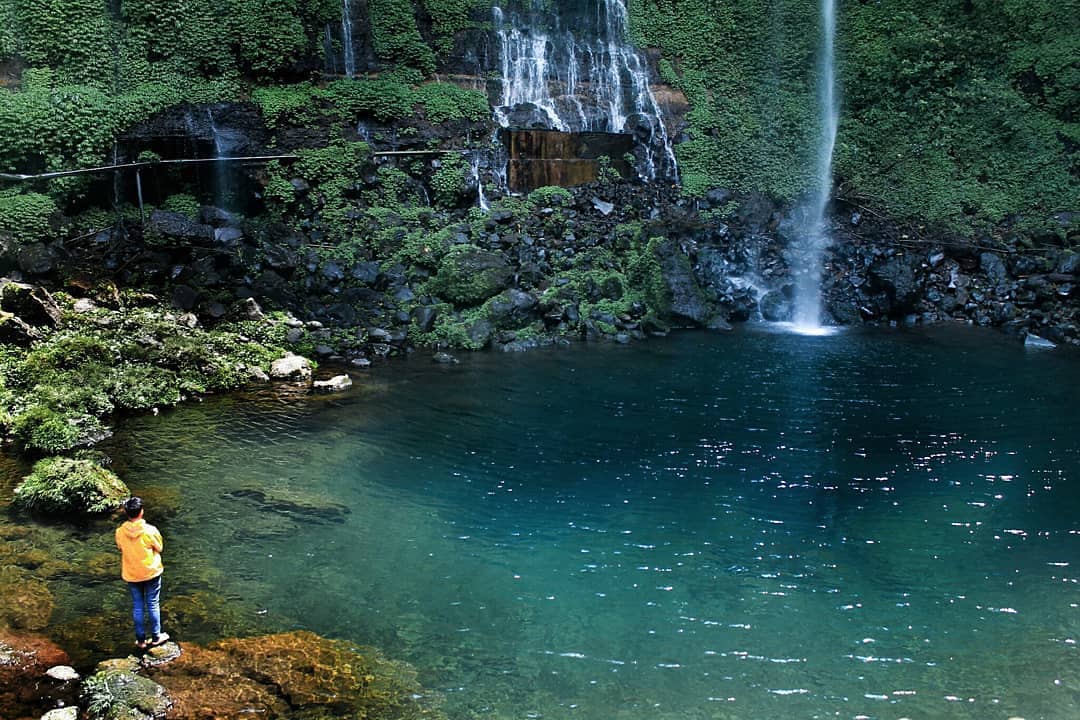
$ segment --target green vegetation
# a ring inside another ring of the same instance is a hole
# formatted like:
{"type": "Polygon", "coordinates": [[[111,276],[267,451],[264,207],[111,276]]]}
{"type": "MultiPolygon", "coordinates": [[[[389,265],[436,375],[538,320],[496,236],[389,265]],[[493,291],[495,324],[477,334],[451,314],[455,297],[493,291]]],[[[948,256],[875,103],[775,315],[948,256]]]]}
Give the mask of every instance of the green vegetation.
{"type": "Polygon", "coordinates": [[[57,214],[56,203],[48,196],[32,192],[18,194],[14,191],[2,191],[0,195],[0,237],[8,237],[21,244],[48,239],[53,235],[52,226],[57,214]]]}
{"type": "Polygon", "coordinates": [[[234,389],[250,381],[255,367],[268,371],[270,362],[283,354],[284,326],[248,321],[221,325],[211,331],[184,323],[165,308],[137,307],[79,313],[71,311],[72,299],[60,294],[57,298],[66,308],[62,327],[46,333],[27,350],[6,344],[0,354],[0,412],[6,434],[15,436],[30,450],[55,453],[90,444],[108,434],[101,421],[117,411],[139,411],[172,406],[190,395],[234,389]]]}
{"type": "MultiPolygon", "coordinates": [[[[927,221],[969,234],[1017,213],[1043,217],[1076,204],[1080,130],[1074,110],[1080,106],[1080,35],[1068,31],[1076,8],[1049,0],[974,0],[965,5],[939,0],[901,0],[889,3],[844,3],[838,9],[837,53],[843,104],[834,168],[841,196],[903,220],[927,221]]],[[[811,187],[818,132],[816,114],[816,58],[820,21],[816,4],[799,1],[630,0],[631,31],[638,43],[663,50],[662,75],[685,92],[691,104],[689,141],[676,146],[685,192],[699,196],[712,187],[762,191],[792,200],[811,187]]]]}
{"type": "Polygon", "coordinates": [[[375,51],[379,59],[391,66],[402,66],[419,71],[424,77],[434,73],[436,66],[434,51],[424,42],[417,25],[415,13],[411,0],[369,0],[369,11],[372,25],[371,29],[375,51]]]}
{"type": "Polygon", "coordinates": [[[129,495],[128,487],[114,474],[90,456],[78,457],[51,457],[36,462],[30,475],[26,476],[15,491],[14,505],[28,511],[49,514],[72,513],[82,513],[95,514],[113,512],[129,495]]]}
{"type": "Polygon", "coordinates": [[[435,35],[435,48],[441,57],[447,57],[453,50],[455,34],[476,27],[480,24],[474,19],[478,11],[486,10],[490,4],[482,0],[422,0],[423,8],[431,18],[433,31],[435,35]]]}
{"type": "Polygon", "coordinates": [[[439,168],[433,174],[431,184],[436,204],[446,207],[454,207],[460,199],[462,188],[465,182],[467,164],[463,156],[457,153],[453,153],[442,156],[439,168]]]}

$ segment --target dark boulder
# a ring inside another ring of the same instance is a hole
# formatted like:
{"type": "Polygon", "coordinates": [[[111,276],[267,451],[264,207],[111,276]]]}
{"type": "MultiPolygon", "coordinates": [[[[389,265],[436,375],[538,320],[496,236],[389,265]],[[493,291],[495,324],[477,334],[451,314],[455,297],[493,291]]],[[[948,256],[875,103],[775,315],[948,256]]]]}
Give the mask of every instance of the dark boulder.
{"type": "Polygon", "coordinates": [[[14,282],[4,282],[0,287],[0,309],[6,312],[12,313],[31,325],[41,327],[45,326],[56,327],[60,325],[62,320],[62,311],[50,293],[43,287],[14,282]]]}
{"type": "Polygon", "coordinates": [[[52,272],[55,267],[55,256],[53,250],[47,245],[43,243],[32,243],[18,247],[17,260],[19,268],[28,275],[44,275],[52,272]]]}
{"type": "Polygon", "coordinates": [[[911,311],[921,292],[921,285],[911,260],[899,255],[893,255],[872,266],[869,271],[870,276],[890,300],[892,306],[889,310],[889,314],[903,314],[911,311]]]}
{"type": "Polygon", "coordinates": [[[18,317],[4,312],[0,312],[0,343],[23,346],[28,346],[35,340],[40,339],[40,332],[18,317]]]}
{"type": "Polygon", "coordinates": [[[791,320],[793,312],[793,306],[790,293],[778,290],[767,292],[760,300],[759,307],[763,319],[770,322],[785,322],[791,320]]]}
{"type": "Polygon", "coordinates": [[[412,319],[420,332],[430,332],[433,328],[438,315],[438,308],[431,306],[421,306],[414,309],[412,313],[412,319]]]}
{"type": "Polygon", "coordinates": [[[501,254],[484,251],[472,246],[455,246],[447,254],[441,263],[437,275],[429,281],[429,289],[435,294],[456,304],[467,305],[477,304],[495,295],[507,287],[512,278],[512,269],[501,254]]]}
{"type": "Polygon", "coordinates": [[[355,263],[351,269],[350,273],[353,279],[366,285],[374,287],[381,276],[380,263],[373,261],[355,263]]]}
{"type": "Polygon", "coordinates": [[[1009,274],[1004,262],[998,253],[988,252],[980,253],[980,267],[984,274],[994,283],[1000,285],[1009,281],[1009,274]]]}
{"type": "Polygon", "coordinates": [[[489,317],[496,326],[502,328],[512,328],[519,327],[527,323],[531,317],[531,312],[538,304],[537,298],[530,294],[516,289],[508,289],[499,294],[488,303],[489,317]]]}
{"type": "Polygon", "coordinates": [[[144,231],[146,235],[153,236],[168,241],[180,241],[188,243],[210,243],[214,238],[214,231],[211,226],[197,222],[180,213],[159,210],[155,210],[147,221],[144,231]]]}
{"type": "Polygon", "coordinates": [[[677,320],[687,321],[704,326],[715,313],[697,282],[689,259],[676,242],[672,240],[665,240],[657,245],[656,254],[666,286],[668,305],[665,311],[677,320]]]}

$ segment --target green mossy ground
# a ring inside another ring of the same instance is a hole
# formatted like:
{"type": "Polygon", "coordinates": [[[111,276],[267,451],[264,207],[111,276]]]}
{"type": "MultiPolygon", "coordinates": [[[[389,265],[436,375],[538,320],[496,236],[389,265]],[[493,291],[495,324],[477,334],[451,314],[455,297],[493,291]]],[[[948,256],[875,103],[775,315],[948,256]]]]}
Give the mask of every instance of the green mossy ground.
{"type": "Polygon", "coordinates": [[[176,312],[144,298],[131,298],[136,304],[110,308],[99,306],[83,312],[75,312],[75,299],[60,292],[55,297],[65,311],[62,326],[48,331],[28,348],[10,345],[0,346],[0,416],[5,434],[16,437],[29,452],[60,453],[96,442],[107,434],[105,423],[115,413],[169,407],[197,394],[235,389],[251,381],[254,369],[268,370],[271,361],[283,354],[284,326],[262,321],[224,323],[210,331],[181,320],[176,312]]]}

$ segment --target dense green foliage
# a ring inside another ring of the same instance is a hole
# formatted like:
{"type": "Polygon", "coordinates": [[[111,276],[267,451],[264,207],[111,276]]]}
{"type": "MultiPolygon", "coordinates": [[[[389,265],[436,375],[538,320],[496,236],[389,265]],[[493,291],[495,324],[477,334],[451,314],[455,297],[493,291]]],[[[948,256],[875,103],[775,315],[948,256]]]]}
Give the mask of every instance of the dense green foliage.
{"type": "Polygon", "coordinates": [[[411,0],[368,0],[371,21],[372,25],[371,29],[375,51],[378,57],[389,65],[400,65],[420,71],[425,76],[434,72],[436,67],[435,55],[431,47],[424,41],[417,24],[415,11],[411,0]]]}
{"type": "Polygon", "coordinates": [[[0,192],[0,238],[10,238],[18,243],[26,243],[48,239],[52,236],[52,225],[57,213],[56,203],[48,196],[32,192],[17,194],[13,191],[0,192]]]}
{"type": "Polygon", "coordinates": [[[440,56],[446,57],[453,49],[454,37],[458,32],[479,26],[475,19],[477,11],[488,7],[488,3],[483,0],[422,0],[423,7],[431,19],[433,32],[435,36],[435,47],[440,56]]]}
{"type": "Polygon", "coordinates": [[[70,311],[71,299],[62,295],[57,298],[68,307],[63,326],[48,333],[27,350],[5,345],[0,356],[0,415],[7,431],[33,450],[59,453],[103,437],[102,420],[115,412],[173,406],[189,395],[237,388],[250,380],[252,367],[267,370],[271,361],[283,354],[284,329],[252,321],[221,326],[212,331],[184,324],[163,308],[135,307],[121,311],[102,310],[80,313],[70,311]]]}
{"type": "MultiPolygon", "coordinates": [[[[1080,130],[1075,113],[1080,104],[1080,34],[1068,30],[1075,22],[1077,4],[1038,0],[973,0],[965,4],[942,0],[897,0],[888,3],[856,2],[838,4],[837,58],[842,107],[834,170],[843,196],[903,219],[927,220],[967,232],[1002,221],[1009,213],[1033,213],[1042,218],[1076,203],[1080,130]]],[[[664,77],[685,91],[691,103],[689,141],[677,147],[686,192],[697,195],[712,187],[761,190],[791,199],[810,188],[818,135],[816,103],[819,5],[803,0],[630,0],[632,31],[639,44],[662,48],[664,77]]]]}
{"type": "MultiPolygon", "coordinates": [[[[367,26],[353,28],[371,47],[382,71],[379,77],[323,83],[325,28],[341,22],[340,0],[124,0],[0,0],[0,67],[13,67],[11,87],[0,89],[0,170],[29,172],[87,166],[106,159],[117,136],[160,110],[186,102],[201,103],[252,98],[273,128],[370,119],[395,124],[418,115],[432,124],[489,117],[485,94],[446,83],[424,82],[460,49],[464,32],[486,26],[488,4],[479,0],[370,0],[366,7],[367,26]]],[[[1076,203],[1080,138],[1075,109],[1080,106],[1080,33],[1072,32],[1077,4],[1047,0],[896,0],[839,3],[837,53],[842,115],[835,157],[836,195],[899,219],[926,221],[970,233],[1017,214],[1041,220],[1076,203]]],[[[685,193],[698,197],[714,187],[760,191],[792,201],[812,188],[819,127],[817,104],[820,11],[816,0],[628,0],[632,37],[640,46],[659,48],[662,78],[684,91],[690,103],[686,140],[676,147],[685,193]]],[[[48,193],[63,206],[86,188],[84,180],[66,179],[49,185],[48,193]]],[[[270,196],[284,198],[289,192],[276,179],[270,196]]]]}

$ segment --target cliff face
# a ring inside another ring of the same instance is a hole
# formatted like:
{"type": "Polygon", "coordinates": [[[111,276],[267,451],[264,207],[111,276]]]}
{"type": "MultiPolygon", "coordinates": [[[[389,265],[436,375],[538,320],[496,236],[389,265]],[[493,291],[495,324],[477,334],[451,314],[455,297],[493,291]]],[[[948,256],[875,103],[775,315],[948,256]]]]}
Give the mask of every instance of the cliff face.
{"type": "MultiPolygon", "coordinates": [[[[143,168],[0,188],[0,232],[6,270],[60,282],[77,267],[105,273],[124,285],[153,288],[208,320],[238,297],[292,310],[327,326],[301,342],[357,361],[418,345],[480,347],[583,337],[628,339],[682,324],[722,327],[728,320],[790,317],[792,209],[813,184],[816,117],[818,6],[809,2],[620,0],[513,2],[495,8],[468,0],[230,0],[223,2],[0,0],[0,171],[28,173],[143,160],[143,168]],[[256,163],[153,164],[160,159],[251,156],[288,156],[256,163]],[[573,177],[574,192],[540,186],[573,177]]],[[[1049,2],[952,4],[933,0],[906,0],[896,5],[844,4],[838,18],[838,73],[843,96],[824,283],[826,318],[835,322],[964,320],[1075,341],[1076,146],[1076,42],[1059,7],[1049,2]]]]}

